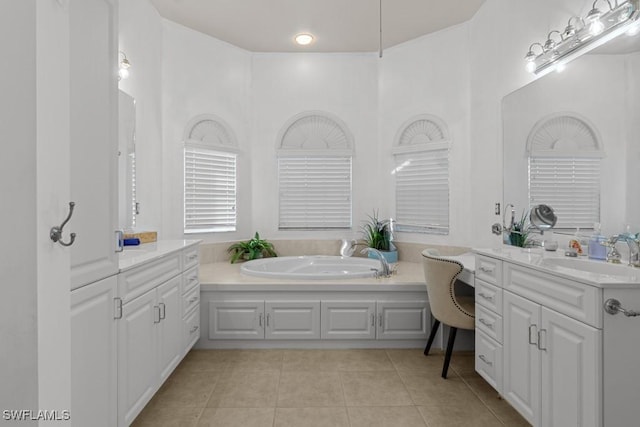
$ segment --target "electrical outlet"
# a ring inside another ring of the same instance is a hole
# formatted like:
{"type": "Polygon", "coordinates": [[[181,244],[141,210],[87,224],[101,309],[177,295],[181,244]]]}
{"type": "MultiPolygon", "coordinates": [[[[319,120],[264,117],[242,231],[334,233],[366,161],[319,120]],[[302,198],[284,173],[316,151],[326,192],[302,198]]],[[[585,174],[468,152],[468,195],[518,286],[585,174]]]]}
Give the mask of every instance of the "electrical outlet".
{"type": "Polygon", "coordinates": [[[501,213],[501,206],[500,202],[496,202],[498,203],[495,203],[495,215],[500,215],[501,213]]]}

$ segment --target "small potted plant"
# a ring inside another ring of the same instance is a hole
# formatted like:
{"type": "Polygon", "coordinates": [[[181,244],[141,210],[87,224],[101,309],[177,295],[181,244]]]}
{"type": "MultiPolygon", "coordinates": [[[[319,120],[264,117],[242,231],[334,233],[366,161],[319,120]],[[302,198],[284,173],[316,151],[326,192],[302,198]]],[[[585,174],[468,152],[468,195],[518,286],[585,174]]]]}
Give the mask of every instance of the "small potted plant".
{"type": "MultiPolygon", "coordinates": [[[[363,239],[368,247],[379,250],[389,263],[394,263],[398,261],[397,249],[395,247],[392,242],[392,228],[390,220],[379,220],[377,210],[371,215],[369,217],[369,221],[362,227],[363,239]]],[[[368,256],[371,258],[378,258],[378,255],[374,251],[369,251],[368,256]]]]}
{"type": "Polygon", "coordinates": [[[251,260],[266,257],[278,257],[274,249],[273,244],[263,239],[261,239],[258,232],[256,232],[254,237],[247,241],[238,242],[230,246],[227,250],[231,254],[230,261],[232,264],[240,260],[251,260]]]}
{"type": "Polygon", "coordinates": [[[529,237],[529,231],[530,227],[528,223],[528,217],[524,210],[520,220],[514,223],[510,230],[509,235],[509,242],[512,246],[521,247],[526,247],[531,244],[529,237]]]}

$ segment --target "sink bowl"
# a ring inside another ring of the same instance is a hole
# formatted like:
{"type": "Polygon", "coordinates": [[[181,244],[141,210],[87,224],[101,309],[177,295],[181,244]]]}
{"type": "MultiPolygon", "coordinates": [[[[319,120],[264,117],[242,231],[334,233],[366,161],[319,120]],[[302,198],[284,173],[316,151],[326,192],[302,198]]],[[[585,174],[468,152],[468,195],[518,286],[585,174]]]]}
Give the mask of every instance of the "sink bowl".
{"type": "Polygon", "coordinates": [[[601,261],[588,260],[572,258],[548,258],[543,260],[541,264],[548,267],[559,267],[568,268],[579,271],[597,274],[625,278],[629,278],[635,280],[640,274],[640,270],[623,264],[614,264],[601,261]]]}

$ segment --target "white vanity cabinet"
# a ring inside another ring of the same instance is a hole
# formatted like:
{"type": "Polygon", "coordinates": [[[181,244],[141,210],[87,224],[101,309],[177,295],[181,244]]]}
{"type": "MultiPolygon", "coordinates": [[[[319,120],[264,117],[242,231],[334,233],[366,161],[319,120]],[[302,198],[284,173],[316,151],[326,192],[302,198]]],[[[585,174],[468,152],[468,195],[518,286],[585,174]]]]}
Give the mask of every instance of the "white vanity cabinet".
{"type": "Polygon", "coordinates": [[[477,266],[485,266],[486,271],[477,271],[476,288],[476,370],[526,419],[534,426],[603,426],[602,388],[603,383],[602,366],[602,291],[597,287],[511,262],[507,259],[497,259],[477,254],[477,266]]]}
{"type": "Polygon", "coordinates": [[[116,300],[117,316],[118,355],[117,359],[118,401],[118,426],[129,426],[173,371],[193,344],[194,340],[186,340],[185,333],[187,322],[200,327],[198,322],[193,323],[193,312],[197,313],[197,306],[185,302],[185,296],[192,295],[192,290],[198,289],[197,271],[197,244],[181,250],[174,250],[157,257],[152,257],[138,265],[134,265],[119,274],[118,278],[119,296],[116,300]],[[193,266],[188,271],[184,271],[184,265],[193,266]],[[185,308],[190,309],[188,313],[183,312],[185,308]],[[195,280],[188,281],[195,276],[195,280]]]}

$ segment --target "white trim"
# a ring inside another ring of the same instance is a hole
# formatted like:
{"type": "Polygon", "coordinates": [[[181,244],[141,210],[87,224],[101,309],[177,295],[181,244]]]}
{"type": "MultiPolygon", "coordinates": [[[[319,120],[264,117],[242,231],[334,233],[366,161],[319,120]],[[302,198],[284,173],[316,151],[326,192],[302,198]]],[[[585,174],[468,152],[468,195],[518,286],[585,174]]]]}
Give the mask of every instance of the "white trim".
{"type": "MultiPolygon", "coordinates": [[[[278,133],[276,140],[276,147],[278,151],[282,150],[287,151],[292,149],[282,146],[287,133],[298,121],[315,116],[321,117],[327,119],[335,124],[345,136],[348,151],[352,154],[354,150],[354,139],[353,135],[345,122],[336,115],[330,112],[315,110],[310,110],[299,113],[287,120],[278,133]]],[[[334,149],[328,148],[327,150],[319,150],[324,152],[320,155],[326,155],[326,152],[330,152],[334,149]]],[[[319,151],[316,149],[307,150],[301,147],[299,150],[308,152],[313,151],[319,151]]],[[[345,149],[341,148],[340,150],[344,151],[345,149]]]]}
{"type": "Polygon", "coordinates": [[[221,118],[212,114],[201,114],[190,119],[185,127],[182,139],[184,143],[205,145],[208,148],[214,147],[225,150],[237,150],[238,145],[235,133],[231,127],[221,118]],[[222,127],[228,138],[226,143],[203,143],[202,141],[190,138],[192,132],[197,125],[205,121],[210,121],[222,127]]]}
{"type": "Polygon", "coordinates": [[[426,144],[418,144],[403,146],[394,146],[392,149],[392,153],[394,156],[403,154],[420,152],[424,152],[440,150],[449,149],[451,148],[451,141],[444,141],[438,142],[434,142],[426,144]]]}
{"type": "Polygon", "coordinates": [[[575,112],[557,112],[546,115],[535,123],[527,137],[526,146],[526,152],[528,156],[545,156],[550,155],[544,153],[553,152],[558,153],[558,157],[568,156],[581,157],[588,157],[587,153],[601,153],[599,157],[604,157],[604,150],[602,144],[602,139],[597,129],[589,119],[575,112]],[[551,137],[553,131],[553,124],[563,119],[567,120],[567,125],[574,128],[571,133],[575,133],[579,128],[575,127],[575,123],[581,124],[590,136],[587,142],[594,147],[589,149],[583,147],[572,150],[568,150],[561,148],[557,150],[554,148],[536,149],[534,146],[535,141],[539,134],[547,134],[551,137]]]}
{"type": "Polygon", "coordinates": [[[421,114],[412,117],[404,122],[399,128],[394,138],[394,147],[404,147],[412,145],[427,145],[432,143],[451,140],[451,138],[448,127],[442,119],[434,115],[428,114],[421,114]],[[402,139],[406,131],[412,126],[419,122],[429,122],[433,124],[438,131],[438,132],[442,134],[442,138],[430,140],[429,144],[403,144],[402,139]]]}

